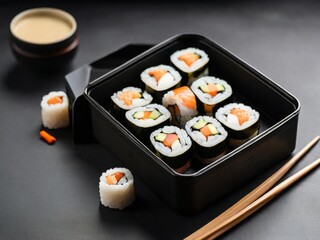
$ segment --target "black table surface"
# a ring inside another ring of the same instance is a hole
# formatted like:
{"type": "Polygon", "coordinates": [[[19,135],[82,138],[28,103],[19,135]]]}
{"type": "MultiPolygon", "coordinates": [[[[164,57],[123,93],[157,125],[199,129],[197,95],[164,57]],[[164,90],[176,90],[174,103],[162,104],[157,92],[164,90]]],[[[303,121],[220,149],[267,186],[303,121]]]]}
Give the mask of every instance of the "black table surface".
{"type": "MultiPolygon", "coordinates": [[[[100,206],[98,187],[99,177],[103,171],[122,164],[109,151],[98,144],[73,144],[71,127],[51,131],[58,139],[54,145],[48,145],[39,139],[38,133],[41,128],[40,103],[42,96],[53,90],[64,90],[66,74],[111,52],[129,43],[158,43],[174,35],[184,33],[196,33],[204,35],[217,42],[266,75],[297,97],[301,103],[295,153],[320,132],[319,122],[320,88],[320,5],[315,2],[296,3],[275,1],[271,2],[230,1],[226,2],[206,1],[178,2],[171,1],[150,3],[139,1],[109,3],[105,1],[56,1],[1,1],[0,6],[0,110],[0,239],[180,239],[187,236],[230,206],[278,169],[287,159],[267,170],[257,178],[193,216],[184,216],[176,212],[163,202],[137,178],[136,183],[136,200],[131,207],[123,211],[112,210],[100,206]],[[9,21],[22,10],[41,6],[57,7],[69,11],[76,18],[81,41],[78,52],[69,69],[48,74],[33,72],[19,66],[9,48],[9,21]]],[[[310,239],[320,239],[320,173],[315,171],[283,193],[256,213],[222,236],[221,239],[310,239]]],[[[288,177],[320,156],[320,148],[317,146],[285,176],[288,177]]]]}

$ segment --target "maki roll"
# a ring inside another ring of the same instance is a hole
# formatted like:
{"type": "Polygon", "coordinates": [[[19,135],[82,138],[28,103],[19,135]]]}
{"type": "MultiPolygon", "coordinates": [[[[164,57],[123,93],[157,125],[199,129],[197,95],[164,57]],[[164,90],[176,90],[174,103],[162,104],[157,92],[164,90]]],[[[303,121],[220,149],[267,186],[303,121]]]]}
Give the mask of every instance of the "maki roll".
{"type": "Polygon", "coordinates": [[[204,164],[208,164],[212,162],[225,154],[227,149],[227,141],[226,141],[228,134],[226,131],[218,121],[212,117],[208,116],[199,116],[189,120],[186,124],[186,130],[189,135],[193,141],[193,147],[196,157],[200,162],[204,164]]]}
{"type": "Polygon", "coordinates": [[[144,93],[140,88],[134,87],[127,87],[115,93],[111,96],[111,98],[113,103],[111,107],[111,112],[121,120],[124,118],[124,115],[126,111],[134,108],[144,106],[150,103],[153,99],[151,95],[144,91],[144,93]]]}
{"type": "Polygon", "coordinates": [[[179,72],[174,69],[173,67],[165,65],[158,65],[160,66],[156,66],[148,68],[142,72],[140,76],[142,81],[146,84],[146,91],[152,95],[157,103],[161,103],[162,98],[165,92],[166,92],[172,89],[180,86],[181,78],[182,78],[179,72]]]}
{"type": "Polygon", "coordinates": [[[53,91],[43,97],[41,103],[40,102],[41,108],[41,113],[42,123],[44,127],[51,129],[55,129],[62,128],[68,126],[70,121],[69,118],[69,103],[67,95],[64,92],[60,91],[53,91]]]}
{"type": "Polygon", "coordinates": [[[215,115],[216,119],[220,121],[225,127],[229,134],[229,144],[233,147],[237,147],[249,140],[255,136],[259,133],[260,123],[259,119],[260,117],[260,113],[250,107],[240,103],[231,103],[227,105],[218,109],[215,115]]]}
{"type": "Polygon", "coordinates": [[[198,113],[196,103],[196,98],[192,91],[191,91],[189,87],[185,86],[178,88],[172,90],[165,94],[162,100],[162,104],[169,109],[172,119],[172,124],[177,126],[184,127],[185,123],[193,117],[197,115],[198,113]]]}
{"type": "Polygon", "coordinates": [[[191,148],[192,142],[186,131],[177,127],[173,126],[166,126],[151,133],[150,140],[155,151],[155,154],[159,157],[167,164],[177,172],[179,173],[183,173],[190,167],[191,155],[191,148]]]}
{"type": "Polygon", "coordinates": [[[114,168],[108,170],[101,175],[99,185],[100,200],[102,205],[111,208],[118,209],[122,210],[128,206],[134,201],[135,197],[134,181],[133,177],[131,173],[128,169],[124,168],[114,168]]]}
{"type": "Polygon", "coordinates": [[[202,76],[208,75],[209,74],[208,67],[209,58],[207,54],[202,50],[195,48],[190,47],[190,48],[179,50],[174,53],[170,56],[170,59],[173,64],[182,74],[183,79],[185,80],[184,85],[187,84],[185,85],[191,86],[192,82],[196,79],[202,76]]]}
{"type": "Polygon", "coordinates": [[[232,89],[230,85],[226,81],[210,76],[205,76],[207,77],[202,77],[193,82],[191,86],[191,90],[193,91],[197,98],[197,108],[200,113],[211,116],[214,115],[215,110],[219,108],[222,104],[224,105],[231,100],[232,93],[232,89]]]}
{"type": "Polygon", "coordinates": [[[145,143],[149,143],[149,139],[151,132],[159,128],[170,124],[170,119],[171,115],[169,111],[163,106],[158,104],[151,104],[146,106],[142,107],[135,108],[126,112],[125,116],[129,127],[132,131],[141,141],[145,143]]]}

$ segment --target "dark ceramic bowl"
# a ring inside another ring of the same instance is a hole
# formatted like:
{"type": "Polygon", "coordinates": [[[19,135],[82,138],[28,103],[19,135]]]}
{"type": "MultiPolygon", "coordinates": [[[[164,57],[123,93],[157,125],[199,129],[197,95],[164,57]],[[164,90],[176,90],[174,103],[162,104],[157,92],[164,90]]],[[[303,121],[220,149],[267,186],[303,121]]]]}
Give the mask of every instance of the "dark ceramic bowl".
{"type": "Polygon", "coordinates": [[[13,18],[10,25],[11,41],[10,40],[12,50],[17,59],[25,66],[37,69],[54,69],[64,67],[68,65],[75,54],[79,43],[79,38],[77,32],[77,24],[73,16],[66,12],[55,8],[34,8],[20,13],[13,18]]]}

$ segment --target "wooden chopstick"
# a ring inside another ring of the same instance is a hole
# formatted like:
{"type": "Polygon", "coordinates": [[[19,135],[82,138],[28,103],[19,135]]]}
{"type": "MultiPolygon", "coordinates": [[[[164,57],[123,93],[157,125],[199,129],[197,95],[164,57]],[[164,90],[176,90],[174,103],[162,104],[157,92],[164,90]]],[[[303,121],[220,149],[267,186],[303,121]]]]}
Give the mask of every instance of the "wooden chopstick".
{"type": "Polygon", "coordinates": [[[296,182],[308,173],[320,165],[320,157],[318,159],[287,179],[282,182],[266,193],[261,197],[228,219],[206,232],[203,232],[203,234],[196,238],[197,240],[210,239],[214,239],[222,234],[246,218],[252,214],[263,206],[283,191],[290,186],[296,182]]]}
{"type": "Polygon", "coordinates": [[[284,165],[276,172],[256,188],[244,197],[231,207],[214,219],[190,235],[184,239],[187,240],[195,239],[200,236],[205,232],[207,232],[214,228],[218,225],[231,217],[253,202],[261,196],[266,192],[286,174],[312,147],[320,140],[319,135],[312,140],[302,149],[284,165]]]}

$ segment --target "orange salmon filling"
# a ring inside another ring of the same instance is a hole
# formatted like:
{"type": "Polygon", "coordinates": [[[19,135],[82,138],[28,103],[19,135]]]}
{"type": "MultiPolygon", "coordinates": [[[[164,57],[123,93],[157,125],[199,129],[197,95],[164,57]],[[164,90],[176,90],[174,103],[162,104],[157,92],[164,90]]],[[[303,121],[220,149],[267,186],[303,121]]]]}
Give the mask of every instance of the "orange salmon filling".
{"type": "Polygon", "coordinates": [[[250,115],[246,110],[242,109],[237,109],[235,108],[231,110],[230,113],[236,115],[238,119],[240,126],[244,123],[248,121],[250,119],[250,115]]]}
{"type": "Polygon", "coordinates": [[[157,82],[161,80],[159,79],[161,79],[163,75],[164,75],[169,71],[162,69],[155,69],[149,72],[149,74],[150,76],[155,78],[157,82]]]}
{"type": "Polygon", "coordinates": [[[122,101],[125,105],[130,106],[132,105],[132,100],[135,99],[141,98],[141,94],[139,92],[133,91],[129,91],[125,92],[122,92],[118,94],[118,99],[122,101]]]}
{"type": "Polygon", "coordinates": [[[189,67],[195,62],[199,59],[200,59],[200,56],[196,54],[191,52],[186,52],[188,53],[185,53],[181,55],[180,55],[178,59],[184,61],[189,67]]]}
{"type": "Polygon", "coordinates": [[[173,134],[167,134],[166,138],[164,139],[163,143],[166,147],[171,148],[173,143],[180,138],[176,135],[178,134],[171,133],[173,134]]]}
{"type": "Polygon", "coordinates": [[[119,181],[124,175],[125,174],[121,172],[117,172],[111,175],[107,176],[106,175],[106,180],[109,185],[116,185],[119,181]]]}
{"type": "Polygon", "coordinates": [[[50,105],[59,104],[63,103],[63,98],[60,96],[56,96],[51,98],[46,102],[50,105]]]}
{"type": "Polygon", "coordinates": [[[178,88],[177,88],[173,90],[174,93],[176,97],[180,98],[183,102],[183,105],[187,107],[188,108],[192,109],[196,109],[196,98],[192,91],[191,91],[189,87],[185,86],[182,87],[178,88]]]}

